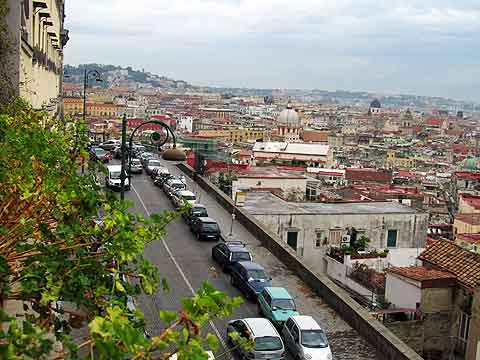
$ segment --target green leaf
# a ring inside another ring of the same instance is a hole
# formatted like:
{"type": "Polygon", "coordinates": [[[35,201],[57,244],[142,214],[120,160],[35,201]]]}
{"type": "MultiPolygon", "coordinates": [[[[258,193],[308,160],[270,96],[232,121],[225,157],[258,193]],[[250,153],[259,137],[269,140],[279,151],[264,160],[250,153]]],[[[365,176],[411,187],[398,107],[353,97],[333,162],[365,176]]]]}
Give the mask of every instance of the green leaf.
{"type": "Polygon", "coordinates": [[[208,346],[212,351],[216,351],[219,347],[219,342],[218,338],[214,335],[210,333],[206,335],[205,341],[208,346]]]}
{"type": "Polygon", "coordinates": [[[117,280],[116,282],[115,280],[115,286],[117,290],[123,293],[126,293],[125,288],[121,282],[122,281],[117,280]]]}
{"type": "Polygon", "coordinates": [[[177,319],[177,313],[173,311],[164,310],[160,310],[159,314],[160,318],[164,323],[169,324],[173,322],[173,321],[177,319]]]}

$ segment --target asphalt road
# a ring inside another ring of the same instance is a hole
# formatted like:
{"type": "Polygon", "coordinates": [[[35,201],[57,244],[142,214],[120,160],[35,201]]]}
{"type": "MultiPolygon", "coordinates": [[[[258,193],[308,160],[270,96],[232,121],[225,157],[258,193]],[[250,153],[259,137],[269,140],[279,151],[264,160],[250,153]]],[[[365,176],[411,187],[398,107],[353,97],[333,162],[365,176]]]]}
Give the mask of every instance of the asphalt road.
{"type": "MultiPolygon", "coordinates": [[[[145,315],[148,330],[153,334],[159,333],[164,327],[159,318],[158,312],[162,309],[180,310],[180,299],[192,296],[193,292],[201,286],[202,282],[208,279],[215,287],[230,296],[241,296],[240,292],[230,285],[230,277],[221,272],[211,258],[211,249],[216,242],[200,242],[195,239],[181,217],[169,225],[166,238],[155,241],[148,245],[144,254],[160,270],[160,276],[168,279],[171,291],[167,293],[160,290],[152,296],[140,296],[137,303],[145,315]]],[[[326,331],[335,360],[379,360],[383,358],[375,355],[375,349],[320,297],[313,292],[305,283],[289,270],[274,256],[250,233],[240,223],[234,222],[232,238],[244,242],[252,253],[255,261],[262,265],[273,279],[273,286],[284,286],[294,298],[300,313],[312,315],[326,331]]],[[[174,208],[162,190],[155,186],[149,176],[143,175],[133,175],[131,191],[126,192],[126,198],[131,200],[133,204],[132,211],[146,216],[174,208]]],[[[210,216],[218,221],[223,234],[229,234],[232,223],[230,215],[207,193],[187,177],[187,187],[197,194],[199,202],[206,205],[210,216]]],[[[223,347],[218,353],[225,352],[225,340],[227,322],[231,319],[214,320],[206,330],[215,334],[223,341],[223,347]]],[[[232,319],[258,316],[257,305],[246,300],[235,313],[232,319]]],[[[173,174],[182,174],[178,169],[167,162],[163,162],[173,174]]],[[[233,358],[229,355],[220,358],[227,359],[233,358]]],[[[290,355],[286,359],[293,359],[290,355]]]]}
{"type": "MultiPolygon", "coordinates": [[[[182,219],[178,219],[169,224],[167,238],[150,243],[144,253],[145,257],[158,267],[161,277],[168,279],[171,291],[167,292],[160,290],[152,296],[141,296],[138,301],[139,306],[145,314],[148,330],[153,334],[159,333],[164,326],[159,318],[158,313],[160,309],[177,310],[181,308],[180,299],[192,296],[194,292],[207,279],[219,290],[230,296],[241,296],[240,292],[231,286],[230,277],[223,273],[211,259],[211,249],[217,242],[200,242],[196,240],[182,219]]],[[[132,181],[132,189],[126,193],[126,198],[132,201],[134,205],[132,211],[148,216],[151,214],[174,209],[170,201],[160,188],[154,186],[152,181],[147,175],[135,175],[132,181]]],[[[226,329],[229,319],[211,320],[209,331],[215,334],[221,340],[223,349],[218,353],[224,352],[226,348],[226,329]]],[[[258,317],[257,305],[246,300],[230,319],[253,317],[258,317]]]]}

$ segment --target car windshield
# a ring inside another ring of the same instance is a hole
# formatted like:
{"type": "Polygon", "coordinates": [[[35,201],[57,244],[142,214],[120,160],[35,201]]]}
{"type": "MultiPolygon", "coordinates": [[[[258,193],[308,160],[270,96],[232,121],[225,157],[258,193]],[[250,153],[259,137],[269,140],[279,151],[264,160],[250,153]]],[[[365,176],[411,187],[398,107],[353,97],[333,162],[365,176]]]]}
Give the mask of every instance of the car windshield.
{"type": "Polygon", "coordinates": [[[241,252],[233,252],[231,256],[231,260],[234,261],[250,261],[251,259],[251,257],[249,253],[247,252],[243,252],[243,251],[241,252]]]}
{"type": "Polygon", "coordinates": [[[160,161],[156,160],[151,160],[148,162],[148,166],[161,166],[161,165],[160,161]]]}
{"type": "Polygon", "coordinates": [[[132,160],[132,165],[138,166],[141,165],[140,161],[138,160],[132,160]]]}
{"type": "Polygon", "coordinates": [[[215,223],[203,223],[202,226],[205,231],[218,231],[218,225],[215,223]]]}
{"type": "Polygon", "coordinates": [[[200,217],[207,217],[208,215],[206,208],[194,208],[192,211],[193,216],[200,217]]]}
{"type": "Polygon", "coordinates": [[[273,299],[272,302],[272,307],[276,307],[280,309],[287,310],[296,310],[296,307],[294,301],[290,299],[273,299]]]}
{"type": "Polygon", "coordinates": [[[248,270],[248,273],[249,277],[250,277],[257,280],[263,279],[267,279],[266,273],[261,269],[251,269],[253,270],[248,270]]]}
{"type": "Polygon", "coordinates": [[[100,155],[102,155],[106,153],[106,151],[105,150],[100,148],[95,148],[97,149],[94,149],[95,154],[100,155]]]}
{"type": "Polygon", "coordinates": [[[324,348],[328,347],[328,341],[326,336],[323,330],[303,330],[301,332],[301,336],[302,340],[301,342],[303,346],[310,348],[324,348]]]}
{"type": "Polygon", "coordinates": [[[279,337],[275,337],[265,336],[266,337],[261,337],[255,338],[255,350],[258,351],[275,351],[283,349],[283,346],[281,341],[279,337]]]}
{"type": "Polygon", "coordinates": [[[110,178],[113,179],[120,179],[120,177],[121,171],[112,171],[110,174],[110,178]]]}
{"type": "Polygon", "coordinates": [[[196,199],[195,195],[183,195],[182,198],[186,200],[196,200],[196,199]]]}
{"type": "Polygon", "coordinates": [[[186,185],[184,184],[178,183],[174,183],[171,185],[173,188],[180,189],[185,189],[186,187],[186,185]]]}

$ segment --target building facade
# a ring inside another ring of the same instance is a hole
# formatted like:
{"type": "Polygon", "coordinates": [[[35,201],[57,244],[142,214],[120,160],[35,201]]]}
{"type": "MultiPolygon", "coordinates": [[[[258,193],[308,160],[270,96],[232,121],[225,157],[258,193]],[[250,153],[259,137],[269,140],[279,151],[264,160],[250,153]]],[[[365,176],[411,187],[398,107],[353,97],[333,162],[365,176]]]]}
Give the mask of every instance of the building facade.
{"type": "Polygon", "coordinates": [[[9,75],[14,95],[22,97],[30,103],[34,108],[47,110],[53,115],[59,114],[61,110],[61,104],[63,64],[63,49],[68,40],[68,30],[64,30],[64,0],[7,0],[9,10],[6,20],[12,43],[12,49],[10,58],[8,62],[9,75]]]}
{"type": "Polygon", "coordinates": [[[368,249],[424,248],[428,222],[428,214],[397,203],[387,202],[329,203],[295,203],[285,201],[269,193],[248,193],[244,207],[296,251],[298,255],[322,272],[323,266],[321,260],[329,247],[337,247],[350,242],[350,235],[354,228],[357,239],[363,235],[370,239],[368,249]]]}

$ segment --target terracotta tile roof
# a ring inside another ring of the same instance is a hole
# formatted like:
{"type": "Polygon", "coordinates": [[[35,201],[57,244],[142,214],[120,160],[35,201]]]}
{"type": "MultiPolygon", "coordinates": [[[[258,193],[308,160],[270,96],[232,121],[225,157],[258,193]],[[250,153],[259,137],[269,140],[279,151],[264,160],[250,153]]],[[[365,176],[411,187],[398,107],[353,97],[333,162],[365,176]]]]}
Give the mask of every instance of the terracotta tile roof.
{"type": "Polygon", "coordinates": [[[345,178],[349,181],[376,182],[377,183],[391,183],[392,177],[392,172],[389,170],[378,169],[368,168],[346,168],[345,178]]]}
{"type": "Polygon", "coordinates": [[[467,287],[472,288],[477,288],[480,284],[480,255],[471,252],[464,249],[450,241],[446,240],[438,240],[421,253],[418,258],[425,263],[433,265],[440,270],[449,272],[456,275],[458,282],[467,287]]]}
{"type": "Polygon", "coordinates": [[[464,233],[460,234],[457,234],[456,236],[456,240],[458,240],[468,242],[473,244],[477,244],[480,243],[480,233],[464,233]]]}
{"type": "Polygon", "coordinates": [[[448,272],[439,270],[431,269],[426,268],[428,267],[420,266],[413,266],[409,267],[391,267],[386,270],[388,272],[400,275],[414,280],[421,281],[440,279],[455,279],[456,276],[448,272]]]}
{"type": "Polygon", "coordinates": [[[480,196],[470,195],[472,194],[468,194],[462,193],[464,194],[460,194],[461,198],[469,205],[478,210],[480,209],[480,196]]]}
{"type": "Polygon", "coordinates": [[[436,126],[441,127],[443,124],[444,120],[439,118],[430,118],[426,120],[425,124],[428,126],[436,126]]]}
{"type": "Polygon", "coordinates": [[[311,130],[308,129],[303,131],[302,136],[302,137],[305,142],[328,142],[328,139],[329,131],[325,131],[311,130]]]}
{"type": "Polygon", "coordinates": [[[480,173],[467,171],[457,171],[459,172],[455,172],[455,176],[458,178],[464,179],[479,180],[480,180],[480,173]]]}
{"type": "Polygon", "coordinates": [[[470,213],[466,214],[457,214],[455,217],[455,221],[459,221],[470,225],[480,225],[480,213],[470,213]]]}

